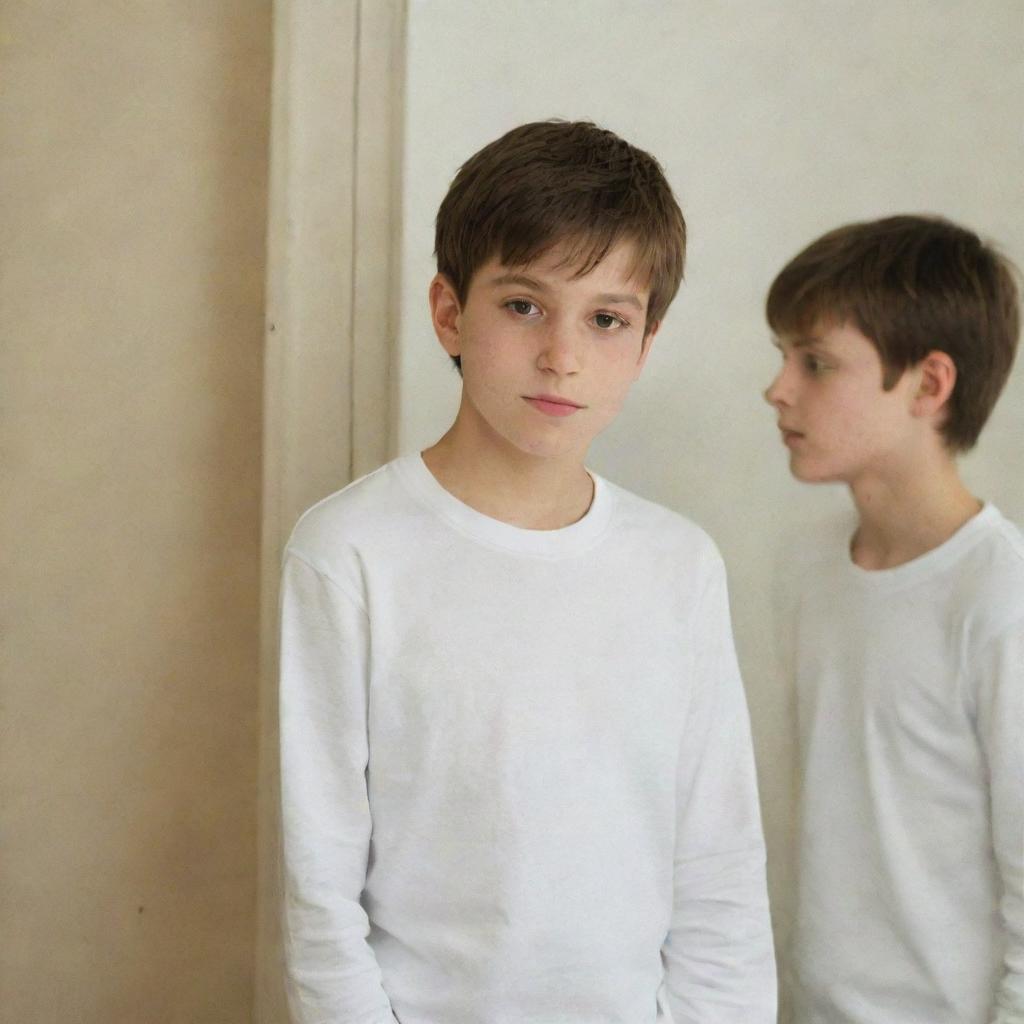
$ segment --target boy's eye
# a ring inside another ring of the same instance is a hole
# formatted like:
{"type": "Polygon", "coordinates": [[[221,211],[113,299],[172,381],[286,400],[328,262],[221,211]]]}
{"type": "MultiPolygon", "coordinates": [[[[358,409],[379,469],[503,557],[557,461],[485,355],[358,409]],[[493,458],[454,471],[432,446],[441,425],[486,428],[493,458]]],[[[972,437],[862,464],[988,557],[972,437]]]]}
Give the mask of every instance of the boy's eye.
{"type": "Polygon", "coordinates": [[[593,317],[593,321],[596,326],[602,330],[612,330],[623,327],[628,326],[625,320],[614,314],[603,312],[599,312],[593,317]]]}
{"type": "Polygon", "coordinates": [[[527,300],[514,299],[505,303],[506,307],[519,316],[530,316],[539,312],[538,307],[533,303],[527,300]]]}
{"type": "Polygon", "coordinates": [[[817,357],[808,353],[803,359],[803,364],[806,370],[815,374],[822,372],[826,367],[825,363],[817,357]]]}

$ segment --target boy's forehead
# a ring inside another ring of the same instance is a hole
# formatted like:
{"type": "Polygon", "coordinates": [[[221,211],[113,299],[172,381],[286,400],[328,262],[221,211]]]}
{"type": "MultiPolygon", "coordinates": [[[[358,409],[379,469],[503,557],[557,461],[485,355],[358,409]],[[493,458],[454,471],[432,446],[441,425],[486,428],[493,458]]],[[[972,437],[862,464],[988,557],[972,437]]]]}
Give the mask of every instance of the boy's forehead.
{"type": "Polygon", "coordinates": [[[774,333],[771,341],[777,348],[784,349],[792,348],[797,349],[826,344],[826,340],[821,334],[806,330],[781,330],[774,333]]]}
{"type": "Polygon", "coordinates": [[[811,346],[828,346],[835,343],[838,336],[851,326],[847,319],[834,316],[820,315],[808,321],[794,324],[780,325],[773,333],[773,343],[776,347],[803,348],[811,346]]]}
{"type": "Polygon", "coordinates": [[[485,283],[495,287],[517,283],[542,289],[550,289],[573,284],[590,291],[607,294],[625,301],[631,300],[644,305],[649,295],[649,283],[637,273],[637,262],[633,242],[621,241],[614,244],[595,265],[587,267],[585,255],[581,256],[579,247],[565,242],[555,244],[530,261],[518,264],[504,264],[497,254],[480,267],[476,277],[485,283]]]}
{"type": "Polygon", "coordinates": [[[831,318],[817,321],[805,329],[777,330],[772,338],[773,344],[781,350],[798,350],[810,348],[847,359],[864,360],[874,363],[881,358],[876,344],[860,330],[851,320],[831,318]]]}

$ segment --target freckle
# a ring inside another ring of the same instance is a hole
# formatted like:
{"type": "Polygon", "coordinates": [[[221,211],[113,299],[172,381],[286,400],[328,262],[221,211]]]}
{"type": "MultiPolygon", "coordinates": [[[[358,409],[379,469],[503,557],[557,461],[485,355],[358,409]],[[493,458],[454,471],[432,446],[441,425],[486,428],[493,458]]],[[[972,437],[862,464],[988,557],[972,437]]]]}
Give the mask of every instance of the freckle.
{"type": "Polygon", "coordinates": [[[144,906],[139,906],[137,910],[138,914],[142,914],[144,911],[144,906]]]}

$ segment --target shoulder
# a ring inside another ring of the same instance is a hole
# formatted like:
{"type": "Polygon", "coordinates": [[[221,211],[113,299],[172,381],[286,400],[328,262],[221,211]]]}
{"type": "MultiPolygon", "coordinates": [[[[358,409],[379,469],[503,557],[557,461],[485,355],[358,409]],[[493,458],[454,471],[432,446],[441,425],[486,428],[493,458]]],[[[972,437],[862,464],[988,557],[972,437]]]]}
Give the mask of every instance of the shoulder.
{"type": "Polygon", "coordinates": [[[614,498],[614,541],[621,545],[641,564],[647,562],[658,566],[684,568],[692,571],[701,568],[712,573],[724,572],[723,561],[715,542],[703,528],[686,516],[607,481],[602,481],[614,498]]]}
{"type": "Polygon", "coordinates": [[[968,631],[983,644],[987,639],[1024,620],[1024,535],[1019,528],[992,506],[987,506],[982,515],[984,519],[979,525],[976,539],[957,566],[955,600],[962,609],[968,631]]]}
{"type": "Polygon", "coordinates": [[[1004,516],[994,506],[988,505],[980,515],[984,517],[977,543],[972,550],[979,565],[994,573],[998,577],[1005,576],[1009,579],[1018,580],[1024,578],[1024,534],[1018,526],[1004,516]]]}
{"type": "Polygon", "coordinates": [[[286,555],[294,555],[329,576],[334,575],[339,561],[347,561],[357,550],[394,536],[415,506],[399,477],[400,459],[388,463],[317,502],[299,518],[286,545],[286,555]]]}

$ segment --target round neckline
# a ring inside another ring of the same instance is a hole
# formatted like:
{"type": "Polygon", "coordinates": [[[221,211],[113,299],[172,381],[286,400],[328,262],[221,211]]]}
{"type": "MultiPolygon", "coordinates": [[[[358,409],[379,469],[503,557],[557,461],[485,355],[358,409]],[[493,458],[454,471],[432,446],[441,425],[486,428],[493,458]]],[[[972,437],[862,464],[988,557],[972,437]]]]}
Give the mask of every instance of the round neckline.
{"type": "Polygon", "coordinates": [[[934,548],[900,565],[882,569],[865,569],[855,563],[850,552],[852,537],[848,538],[844,552],[847,571],[854,579],[867,586],[889,586],[909,584],[926,578],[946,568],[973,544],[988,527],[996,522],[1000,515],[996,507],[988,502],[984,502],[981,509],[963,524],[946,540],[934,548]]]}
{"type": "Polygon", "coordinates": [[[492,518],[467,505],[444,488],[431,472],[418,451],[396,458],[394,465],[399,477],[414,496],[444,519],[450,526],[479,543],[518,554],[547,558],[567,557],[589,548],[604,532],[611,518],[613,499],[609,485],[599,475],[587,470],[593,482],[594,492],[590,507],[578,521],[557,529],[537,530],[520,527],[492,518]]]}

